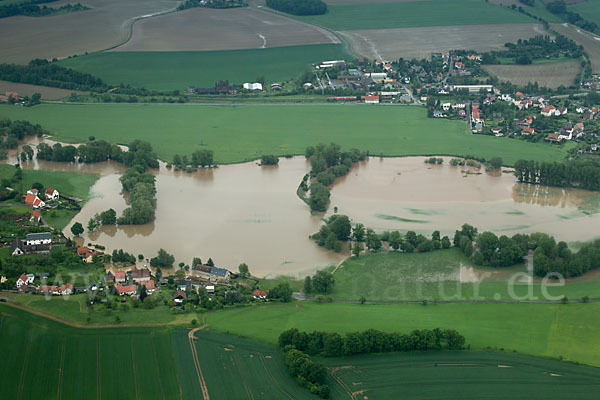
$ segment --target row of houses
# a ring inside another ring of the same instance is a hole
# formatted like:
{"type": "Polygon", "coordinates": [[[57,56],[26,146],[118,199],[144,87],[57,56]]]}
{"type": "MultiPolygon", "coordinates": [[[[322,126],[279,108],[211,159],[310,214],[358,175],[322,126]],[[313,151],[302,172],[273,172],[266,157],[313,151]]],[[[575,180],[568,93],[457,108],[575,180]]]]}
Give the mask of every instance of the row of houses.
{"type": "Polygon", "coordinates": [[[38,287],[33,286],[35,279],[35,274],[23,274],[16,280],[16,286],[19,293],[32,292],[30,291],[36,292],[47,295],[69,295],[73,293],[73,285],[69,283],[58,286],[52,285],[41,285],[38,287]]]}
{"type": "MultiPolygon", "coordinates": [[[[40,194],[38,189],[33,188],[28,190],[25,196],[24,200],[25,204],[36,209],[44,208],[47,204],[40,198],[40,194]]],[[[48,187],[44,194],[46,201],[53,201],[58,200],[60,196],[58,191],[54,188],[48,187]]]]}

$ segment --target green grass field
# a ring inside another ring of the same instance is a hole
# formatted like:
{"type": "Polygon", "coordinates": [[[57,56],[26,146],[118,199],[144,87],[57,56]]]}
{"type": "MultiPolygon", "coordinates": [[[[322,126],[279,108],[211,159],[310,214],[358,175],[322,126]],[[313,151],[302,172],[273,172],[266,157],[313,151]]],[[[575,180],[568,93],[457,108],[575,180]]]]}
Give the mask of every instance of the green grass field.
{"type": "Polygon", "coordinates": [[[528,398],[559,399],[569,398],[586,399],[596,399],[599,388],[600,369],[591,367],[509,353],[491,352],[435,352],[431,353],[407,353],[367,355],[334,359],[325,358],[321,360],[330,368],[331,374],[330,384],[333,399],[352,398],[348,393],[353,392],[370,399],[491,399],[524,399],[528,398]]]}
{"type": "MultiPolygon", "coordinates": [[[[526,270],[524,265],[507,268],[473,268],[472,262],[457,249],[435,251],[430,253],[416,253],[408,254],[396,252],[389,252],[363,255],[358,258],[351,257],[334,273],[335,285],[330,295],[334,299],[357,300],[363,297],[370,301],[432,300],[512,300],[512,292],[520,299],[545,299],[541,281],[537,280],[531,285],[523,284],[520,278],[526,270]],[[478,275],[488,274],[481,282],[472,283],[467,276],[472,270],[478,275]],[[461,283],[460,276],[461,266],[465,277],[461,283]],[[508,286],[512,277],[516,284],[508,286]]],[[[587,296],[591,298],[600,297],[600,280],[585,277],[567,280],[563,287],[550,284],[543,286],[547,293],[555,300],[563,296],[573,300],[587,296]]]]}
{"type": "MultiPolygon", "coordinates": [[[[99,178],[99,174],[91,174],[75,172],[52,171],[40,170],[28,170],[24,169],[22,183],[21,187],[15,188],[24,193],[34,185],[37,181],[46,187],[52,187],[58,190],[60,194],[77,197],[85,201],[89,199],[90,193],[90,189],[99,178]]],[[[13,177],[15,169],[13,165],[0,164],[0,179],[9,179],[13,177]]]]}
{"type": "Polygon", "coordinates": [[[433,26],[470,25],[510,23],[530,23],[535,21],[531,18],[511,9],[480,0],[430,0],[422,1],[352,4],[340,5],[329,5],[327,13],[323,15],[296,17],[304,21],[324,26],[334,30],[379,29],[433,26]]]}
{"type": "Polygon", "coordinates": [[[172,350],[170,329],[164,328],[130,328],[93,330],[73,328],[0,304],[0,349],[6,362],[0,363],[0,397],[8,399],[34,398],[55,399],[82,399],[151,398],[174,399],[181,398],[175,361],[172,350]]]}
{"type": "Polygon", "coordinates": [[[598,23],[600,20],[600,0],[587,0],[582,2],[573,4],[569,4],[567,7],[569,11],[576,12],[581,15],[584,19],[598,23]]]}
{"type": "Polygon", "coordinates": [[[296,78],[310,65],[324,60],[343,59],[348,56],[341,45],[332,44],[330,45],[311,45],[242,50],[204,51],[200,52],[103,52],[62,60],[58,64],[80,71],[90,73],[111,84],[117,85],[122,83],[154,90],[185,90],[190,86],[213,88],[217,81],[228,80],[232,84],[241,84],[245,82],[255,82],[257,77],[263,77],[268,82],[277,82],[296,78]]]}
{"type": "MultiPolygon", "coordinates": [[[[283,360],[283,354],[275,346],[251,341],[237,337],[213,332],[199,331],[195,333],[196,343],[196,352],[203,375],[211,399],[273,399],[273,400],[290,398],[297,399],[318,399],[311,395],[309,391],[301,387],[288,372],[283,360]]],[[[184,338],[180,339],[182,346],[189,345],[187,338],[187,332],[181,332],[184,338]]],[[[188,353],[187,357],[192,358],[188,353]]]]}
{"type": "Polygon", "coordinates": [[[191,154],[195,149],[206,148],[214,150],[217,163],[235,163],[259,158],[264,154],[303,154],[306,147],[321,142],[336,142],[346,149],[353,147],[370,151],[372,155],[398,156],[421,155],[473,155],[486,158],[500,156],[508,166],[520,159],[532,159],[540,161],[561,160],[566,154],[566,147],[554,146],[547,143],[532,143],[504,138],[467,134],[465,122],[426,118],[426,109],[417,107],[330,105],[254,105],[232,106],[124,105],[66,105],[45,104],[30,108],[0,106],[0,117],[22,119],[41,124],[55,135],[55,139],[70,142],[83,142],[91,135],[115,143],[126,144],[135,139],[149,140],[161,158],[170,161],[174,154],[191,154]]]}
{"type": "Polygon", "coordinates": [[[600,309],[600,303],[578,304],[461,304],[439,305],[373,305],[302,302],[300,307],[294,303],[262,307],[242,308],[208,315],[207,321],[211,329],[226,332],[269,343],[276,343],[279,334],[284,330],[295,327],[305,331],[320,330],[326,331],[347,332],[372,328],[390,332],[408,332],[414,329],[439,327],[456,329],[465,336],[472,349],[501,348],[535,356],[562,357],[567,360],[600,366],[600,346],[597,336],[592,333],[600,329],[600,320],[596,316],[600,309]]]}

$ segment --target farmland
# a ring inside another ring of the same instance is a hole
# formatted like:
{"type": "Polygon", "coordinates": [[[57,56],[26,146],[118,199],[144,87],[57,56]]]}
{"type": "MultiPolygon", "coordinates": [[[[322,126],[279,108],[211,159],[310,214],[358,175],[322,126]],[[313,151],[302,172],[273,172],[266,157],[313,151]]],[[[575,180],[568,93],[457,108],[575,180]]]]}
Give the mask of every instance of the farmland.
{"type": "MultiPolygon", "coordinates": [[[[199,365],[211,399],[275,399],[289,398],[298,399],[312,399],[317,397],[311,395],[309,391],[299,386],[290,375],[283,361],[283,355],[275,346],[251,341],[233,336],[213,332],[199,331],[195,333],[195,347],[199,365]]],[[[187,331],[178,331],[176,341],[182,347],[188,346],[186,350],[188,354],[179,354],[178,357],[183,360],[191,357],[187,335],[187,331]]],[[[195,399],[199,395],[196,388],[195,399]]],[[[192,363],[191,368],[195,370],[192,363]]],[[[182,361],[177,362],[183,365],[182,361]]]]}
{"type": "Polygon", "coordinates": [[[516,23],[523,22],[534,22],[531,18],[507,8],[477,0],[457,0],[453,1],[439,0],[426,1],[374,3],[339,5],[329,5],[327,13],[323,15],[298,17],[304,21],[321,25],[337,31],[347,30],[397,28],[460,25],[516,23]],[[472,17],[477,14],[477,18],[472,17]]]}
{"type": "Polygon", "coordinates": [[[117,44],[127,38],[130,25],[132,18],[170,9],[176,6],[179,2],[175,0],[151,0],[142,2],[134,0],[90,0],[84,3],[92,9],[75,13],[70,13],[40,18],[22,17],[0,18],[0,47],[3,51],[2,56],[2,62],[25,63],[35,58],[63,58],[87,52],[98,51],[117,44]],[[43,36],[44,40],[39,39],[43,36]]]}
{"type": "Polygon", "coordinates": [[[584,18],[588,20],[597,22],[600,21],[600,2],[596,0],[585,0],[587,1],[572,2],[575,3],[571,5],[569,1],[565,2],[568,4],[567,9],[574,12],[579,13],[584,18]]]}
{"type": "Polygon", "coordinates": [[[21,96],[30,96],[36,93],[41,93],[42,99],[53,100],[64,98],[70,96],[72,93],[83,94],[84,92],[73,90],[62,89],[44,86],[17,83],[4,81],[0,81],[0,93],[4,93],[7,91],[17,92],[21,96]]]}
{"type": "Polygon", "coordinates": [[[433,53],[439,53],[454,49],[468,49],[482,52],[494,50],[504,50],[504,44],[508,42],[515,42],[519,39],[526,39],[546,32],[540,24],[514,23],[514,24],[467,25],[382,29],[349,30],[340,32],[349,40],[353,50],[360,55],[373,59],[396,59],[401,57],[405,59],[415,59],[427,58],[433,53]]]}
{"type": "Polygon", "coordinates": [[[124,83],[155,90],[184,90],[189,86],[214,88],[216,82],[224,80],[237,84],[255,80],[262,76],[269,82],[276,82],[296,78],[314,63],[327,59],[344,59],[346,56],[341,45],[333,44],[295,46],[259,49],[189,52],[109,52],[93,54],[61,61],[60,65],[95,75],[112,84],[124,83]]]}
{"type": "Polygon", "coordinates": [[[374,399],[421,398],[444,398],[481,399],[484,392],[486,399],[503,399],[530,398],[561,399],[568,397],[583,399],[595,399],[599,385],[600,370],[596,368],[508,353],[490,352],[438,352],[428,353],[366,355],[336,359],[322,359],[335,379],[331,379],[332,398],[351,398],[350,393],[374,399]]]}
{"type": "Polygon", "coordinates": [[[536,144],[487,136],[467,134],[464,122],[425,118],[425,109],[412,107],[321,105],[237,106],[119,105],[55,105],[46,104],[27,109],[0,105],[0,117],[28,120],[42,125],[55,134],[55,139],[70,142],[83,142],[91,135],[115,143],[127,143],[140,137],[138,132],[143,132],[144,139],[150,141],[161,158],[169,161],[174,154],[187,154],[200,147],[200,143],[213,150],[217,163],[232,163],[259,158],[263,154],[303,154],[306,147],[322,141],[336,142],[345,148],[357,147],[376,155],[395,156],[444,154],[449,155],[475,155],[486,158],[500,156],[508,166],[519,159],[560,160],[566,153],[566,148],[542,143],[536,144]]]}
{"type": "Polygon", "coordinates": [[[237,309],[208,315],[207,321],[212,330],[226,332],[269,343],[275,343],[281,331],[295,327],[305,331],[320,330],[340,332],[358,331],[371,328],[391,332],[407,332],[417,328],[431,328],[439,327],[456,329],[465,336],[472,349],[483,350],[490,347],[532,355],[559,358],[600,366],[600,347],[596,336],[589,334],[600,328],[600,320],[594,316],[600,311],[600,303],[578,304],[476,304],[420,305],[373,305],[301,302],[301,306],[291,304],[237,309]]]}
{"type": "MultiPolygon", "coordinates": [[[[536,279],[531,287],[519,281],[526,270],[524,264],[508,268],[474,268],[469,260],[457,248],[426,253],[405,254],[392,252],[388,253],[370,254],[346,260],[334,274],[335,284],[330,296],[337,299],[357,300],[364,296],[367,300],[379,301],[402,300],[449,300],[464,299],[511,300],[509,290],[513,290],[515,295],[525,298],[530,290],[532,298],[545,299],[541,290],[541,281],[536,279]],[[513,276],[517,283],[509,289],[509,282],[513,276]],[[385,281],[378,278],[385,275],[385,281]]],[[[598,274],[593,273],[583,277],[569,279],[564,287],[546,285],[547,293],[555,299],[566,296],[570,299],[579,299],[584,296],[595,297],[600,296],[600,283],[597,278],[598,274]]]]}
{"type": "Polygon", "coordinates": [[[498,77],[502,81],[508,81],[516,85],[526,85],[530,82],[538,82],[539,86],[544,86],[550,88],[556,88],[562,85],[567,87],[575,84],[575,79],[581,67],[579,61],[575,60],[567,61],[527,65],[486,65],[482,67],[491,74],[498,77]]]}
{"type": "Polygon", "coordinates": [[[134,27],[132,40],[117,49],[119,51],[181,51],[224,50],[262,48],[312,44],[327,44],[340,42],[335,36],[326,30],[276,14],[246,7],[226,10],[203,8],[195,8],[139,21],[134,27]],[[173,30],[172,26],[177,26],[178,30],[173,30]]]}
{"type": "Polygon", "coordinates": [[[168,399],[181,398],[175,362],[172,352],[170,330],[165,328],[131,328],[90,330],[73,328],[2,305],[0,309],[0,350],[8,362],[0,363],[1,380],[0,397],[13,399],[24,398],[98,399],[129,398],[163,398],[168,399]]]}
{"type": "Polygon", "coordinates": [[[587,54],[589,55],[592,67],[594,73],[600,73],[600,38],[597,36],[582,30],[574,26],[567,24],[552,24],[551,29],[565,36],[574,41],[578,44],[583,46],[587,54]]]}

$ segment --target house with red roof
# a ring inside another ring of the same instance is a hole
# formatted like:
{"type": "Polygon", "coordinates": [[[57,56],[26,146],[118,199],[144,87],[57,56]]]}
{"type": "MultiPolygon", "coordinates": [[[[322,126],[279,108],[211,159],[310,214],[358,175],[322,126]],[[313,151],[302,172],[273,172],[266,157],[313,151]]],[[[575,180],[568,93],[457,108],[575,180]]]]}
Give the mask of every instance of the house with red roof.
{"type": "Polygon", "coordinates": [[[147,294],[153,294],[156,289],[155,282],[152,280],[147,280],[145,281],[139,281],[137,285],[140,290],[143,285],[146,289],[147,294]]]}
{"type": "Polygon", "coordinates": [[[49,187],[47,187],[45,192],[45,196],[46,200],[52,200],[50,201],[58,200],[59,198],[59,193],[56,189],[49,187]]]}
{"type": "Polygon", "coordinates": [[[47,295],[68,295],[72,294],[73,290],[73,288],[72,284],[68,283],[69,284],[64,284],[60,286],[41,285],[39,288],[39,292],[44,294],[47,295]]]}
{"type": "Polygon", "coordinates": [[[23,287],[21,286],[26,286],[33,283],[35,278],[34,274],[23,274],[17,279],[16,284],[17,289],[23,287]]]}
{"type": "Polygon", "coordinates": [[[535,135],[535,131],[534,128],[528,127],[524,127],[521,132],[521,134],[527,136],[531,135],[535,135]]]}
{"type": "Polygon", "coordinates": [[[268,292],[267,291],[259,290],[257,289],[252,292],[252,295],[254,299],[266,299],[268,294],[268,292]]]}
{"type": "Polygon", "coordinates": [[[44,202],[37,197],[37,195],[30,193],[28,193],[25,198],[25,204],[37,209],[38,208],[42,208],[45,206],[45,202],[44,202]]]}
{"type": "Polygon", "coordinates": [[[31,215],[29,221],[39,223],[41,219],[41,215],[39,210],[37,209],[35,209],[31,215]]]}
{"type": "Polygon", "coordinates": [[[541,110],[541,114],[544,116],[548,117],[556,115],[556,107],[555,107],[551,105],[545,107],[541,110]]]}
{"type": "Polygon", "coordinates": [[[114,279],[116,283],[122,283],[126,281],[126,275],[125,271],[116,271],[114,274],[114,279]]]}
{"type": "Polygon", "coordinates": [[[378,104],[380,99],[379,100],[379,96],[362,96],[362,98],[366,104],[378,104]]]}
{"type": "Polygon", "coordinates": [[[131,295],[135,295],[137,293],[137,289],[136,285],[121,285],[120,283],[116,283],[114,286],[116,291],[119,296],[131,295]]]}
{"type": "Polygon", "coordinates": [[[77,253],[82,259],[88,263],[92,263],[93,261],[93,256],[96,255],[100,256],[104,254],[103,252],[97,251],[95,249],[91,249],[86,246],[84,247],[78,247],[77,252],[77,253]]]}
{"type": "Polygon", "coordinates": [[[559,134],[553,133],[554,134],[549,134],[545,139],[546,141],[559,143],[562,139],[559,134]]]}

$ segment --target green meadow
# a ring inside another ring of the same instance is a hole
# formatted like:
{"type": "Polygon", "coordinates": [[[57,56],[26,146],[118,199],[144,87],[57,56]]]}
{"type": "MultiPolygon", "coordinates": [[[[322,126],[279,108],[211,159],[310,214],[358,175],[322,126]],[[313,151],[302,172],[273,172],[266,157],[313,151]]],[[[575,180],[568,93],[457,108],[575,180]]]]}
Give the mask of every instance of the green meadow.
{"type": "Polygon", "coordinates": [[[0,364],[0,397],[7,399],[35,398],[52,399],[87,399],[148,398],[181,399],[175,360],[171,346],[171,330],[163,328],[77,329],[0,304],[0,350],[5,361],[0,364]]]}
{"type": "Polygon", "coordinates": [[[539,278],[530,285],[523,282],[526,270],[523,264],[508,268],[481,268],[473,267],[472,262],[457,248],[426,253],[413,253],[387,252],[363,255],[347,259],[334,274],[335,284],[329,296],[336,299],[351,300],[358,300],[362,297],[371,301],[403,301],[478,300],[544,300],[548,294],[550,300],[557,300],[564,296],[572,300],[578,300],[585,296],[592,298],[600,298],[600,281],[589,277],[571,278],[561,285],[552,281],[543,285],[539,278]],[[473,282],[475,276],[482,281],[473,282]],[[461,267],[463,276],[461,282],[461,267]]]}
{"type": "Polygon", "coordinates": [[[588,0],[572,4],[568,4],[567,9],[570,11],[576,12],[581,15],[584,19],[598,23],[600,20],[600,1],[596,0],[588,0]]]}
{"type": "Polygon", "coordinates": [[[352,105],[277,105],[209,106],[187,105],[126,105],[122,104],[76,105],[44,104],[31,108],[0,106],[0,117],[28,120],[33,123],[39,123],[54,134],[54,139],[73,143],[84,142],[90,135],[115,143],[126,144],[135,139],[149,140],[161,159],[170,161],[174,154],[189,154],[199,148],[213,149],[217,163],[231,163],[247,161],[259,158],[264,154],[288,155],[303,154],[306,147],[321,142],[336,142],[346,149],[354,147],[368,151],[373,155],[396,156],[427,155],[472,155],[489,159],[496,156],[502,157],[506,165],[512,165],[517,159],[531,159],[540,161],[561,160],[566,156],[567,147],[480,135],[468,134],[465,122],[427,118],[425,109],[418,107],[404,107],[352,105]]]}
{"type": "Polygon", "coordinates": [[[331,376],[332,399],[351,398],[350,392],[358,393],[370,399],[461,399],[465,400],[476,399],[562,399],[566,398],[595,399],[599,388],[600,369],[552,360],[529,357],[519,354],[495,352],[445,352],[380,354],[328,359],[321,359],[330,368],[331,376]]]}
{"type": "Polygon", "coordinates": [[[279,335],[283,330],[294,328],[306,331],[320,330],[344,333],[372,328],[390,332],[409,332],[414,329],[439,327],[456,329],[465,336],[472,350],[501,349],[537,356],[546,356],[600,366],[600,343],[595,333],[600,327],[600,319],[595,317],[600,310],[600,303],[576,304],[474,304],[420,305],[370,305],[335,303],[306,302],[236,309],[207,315],[207,321],[212,330],[226,332],[269,343],[276,343],[279,335]]]}
{"type": "Polygon", "coordinates": [[[530,23],[535,21],[531,18],[511,9],[480,0],[429,0],[427,1],[406,1],[378,3],[367,2],[362,4],[329,5],[327,14],[321,15],[297,17],[303,21],[320,25],[336,30],[401,28],[433,26],[473,25],[512,23],[530,23]]]}
{"type": "Polygon", "coordinates": [[[186,90],[188,86],[214,88],[216,82],[227,80],[233,84],[241,84],[245,82],[255,82],[258,77],[262,77],[268,82],[284,81],[298,77],[313,63],[333,59],[343,59],[347,57],[341,45],[332,44],[328,45],[306,45],[260,49],[182,52],[104,52],[75,57],[59,61],[60,65],[72,68],[78,71],[90,73],[113,85],[118,85],[122,83],[154,90],[186,90]]]}

